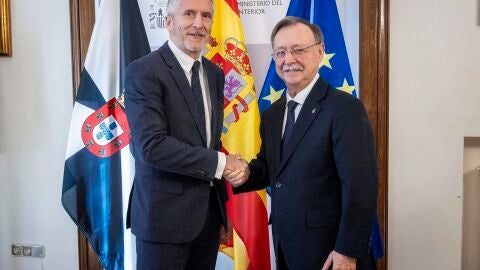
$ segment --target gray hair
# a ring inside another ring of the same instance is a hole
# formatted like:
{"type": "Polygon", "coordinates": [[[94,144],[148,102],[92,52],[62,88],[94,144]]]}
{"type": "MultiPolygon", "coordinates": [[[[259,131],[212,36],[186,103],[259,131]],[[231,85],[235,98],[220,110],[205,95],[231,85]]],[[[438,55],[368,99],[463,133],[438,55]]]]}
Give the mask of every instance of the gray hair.
{"type": "Polygon", "coordinates": [[[319,26],[316,25],[309,22],[302,18],[298,17],[291,16],[287,16],[278,22],[273,29],[271,35],[271,44],[273,48],[273,42],[276,35],[281,29],[290,26],[298,24],[303,24],[309,27],[309,28],[312,32],[316,43],[322,43],[324,40],[323,34],[319,26]]]}
{"type": "MultiPolygon", "coordinates": [[[[179,1],[182,1],[180,0],[168,0],[167,5],[167,14],[168,16],[172,16],[172,14],[171,13],[177,8],[178,4],[179,1]]],[[[212,10],[214,10],[214,4],[213,0],[210,0],[212,4],[212,10]]]]}

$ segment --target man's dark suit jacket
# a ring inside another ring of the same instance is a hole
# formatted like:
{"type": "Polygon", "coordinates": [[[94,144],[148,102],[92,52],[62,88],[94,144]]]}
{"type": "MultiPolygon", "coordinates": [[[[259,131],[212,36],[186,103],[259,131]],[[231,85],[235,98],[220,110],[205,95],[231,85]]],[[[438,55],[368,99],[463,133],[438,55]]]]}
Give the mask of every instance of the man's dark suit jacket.
{"type": "Polygon", "coordinates": [[[131,194],[127,216],[127,227],[131,224],[132,232],[142,240],[166,243],[183,243],[192,241],[200,232],[205,221],[209,202],[210,181],[214,182],[223,222],[226,225],[225,203],[227,196],[224,181],[214,180],[218,159],[217,152],[221,147],[220,138],[223,120],[223,96],[224,76],[220,69],[206,59],[202,58],[202,65],[207,76],[211,103],[211,124],[212,135],[210,149],[206,145],[206,136],[197,109],[191,87],[184,71],[166,42],[161,48],[135,61],[128,66],[125,87],[125,107],[131,134],[131,147],[135,160],[135,173],[134,186],[131,194]]]}
{"type": "Polygon", "coordinates": [[[304,103],[296,121],[285,152],[281,157],[281,141],[283,120],[286,104],[285,97],[274,103],[263,115],[260,128],[262,143],[258,157],[250,163],[251,176],[243,186],[235,189],[235,193],[259,189],[271,184],[271,218],[273,237],[276,253],[280,244],[289,269],[321,269],[330,252],[334,250],[345,255],[358,258],[357,269],[368,269],[368,254],[372,220],[376,209],[377,187],[376,160],[372,130],[368,118],[361,102],[353,96],[332,88],[319,78],[304,103]]]}

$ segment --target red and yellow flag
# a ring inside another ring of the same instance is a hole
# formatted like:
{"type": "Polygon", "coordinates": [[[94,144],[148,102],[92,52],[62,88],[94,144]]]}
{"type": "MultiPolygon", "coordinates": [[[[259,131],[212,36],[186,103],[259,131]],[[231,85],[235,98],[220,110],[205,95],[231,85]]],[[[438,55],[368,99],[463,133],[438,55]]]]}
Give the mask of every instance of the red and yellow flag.
{"type": "MultiPolygon", "coordinates": [[[[216,64],[224,71],[225,77],[224,100],[224,117],[222,138],[223,150],[226,154],[231,153],[239,153],[248,161],[255,157],[260,147],[259,125],[260,117],[252,72],[238,8],[237,0],[215,0],[214,22],[212,28],[212,37],[208,47],[209,51],[205,56],[216,64]]],[[[268,224],[265,190],[236,195],[232,195],[230,186],[228,187],[230,198],[227,204],[227,211],[234,230],[231,241],[220,247],[220,251],[233,259],[235,270],[261,270],[270,269],[270,260],[268,224]]]]}

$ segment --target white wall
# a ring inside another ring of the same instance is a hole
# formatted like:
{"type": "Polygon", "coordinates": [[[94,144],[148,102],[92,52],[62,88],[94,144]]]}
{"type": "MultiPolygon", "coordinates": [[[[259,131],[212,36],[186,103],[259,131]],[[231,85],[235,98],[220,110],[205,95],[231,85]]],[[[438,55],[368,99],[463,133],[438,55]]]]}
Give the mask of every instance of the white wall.
{"type": "Polygon", "coordinates": [[[462,197],[463,165],[463,148],[464,136],[480,136],[480,26],[476,25],[476,1],[426,0],[390,1],[390,55],[389,180],[389,270],[418,269],[461,269],[462,197]]]}
{"type": "Polygon", "coordinates": [[[42,269],[42,262],[45,270],[78,269],[76,228],[60,205],[65,149],[72,106],[72,94],[69,11],[69,2],[62,0],[47,0],[41,1],[16,0],[10,1],[11,9],[13,44],[13,58],[0,57],[0,269],[11,270],[29,270],[42,269]],[[10,256],[11,243],[41,244],[46,246],[46,255],[45,259],[17,258],[10,256]]]}

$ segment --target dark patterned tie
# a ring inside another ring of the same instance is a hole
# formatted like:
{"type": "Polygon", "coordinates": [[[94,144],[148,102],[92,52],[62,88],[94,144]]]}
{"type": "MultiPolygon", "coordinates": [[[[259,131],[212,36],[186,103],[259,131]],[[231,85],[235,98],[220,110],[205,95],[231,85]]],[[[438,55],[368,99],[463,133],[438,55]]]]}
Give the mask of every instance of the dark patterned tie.
{"type": "Polygon", "coordinates": [[[198,60],[194,62],[192,69],[191,85],[193,94],[195,101],[196,106],[201,120],[201,124],[203,128],[202,132],[206,131],[205,130],[205,114],[203,100],[201,87],[199,75],[200,63],[198,60]]]}
{"type": "Polygon", "coordinates": [[[295,109],[298,104],[298,103],[293,100],[290,100],[287,105],[288,107],[287,118],[283,136],[282,143],[282,159],[283,157],[284,152],[285,154],[287,144],[293,129],[295,122],[295,109]]]}

